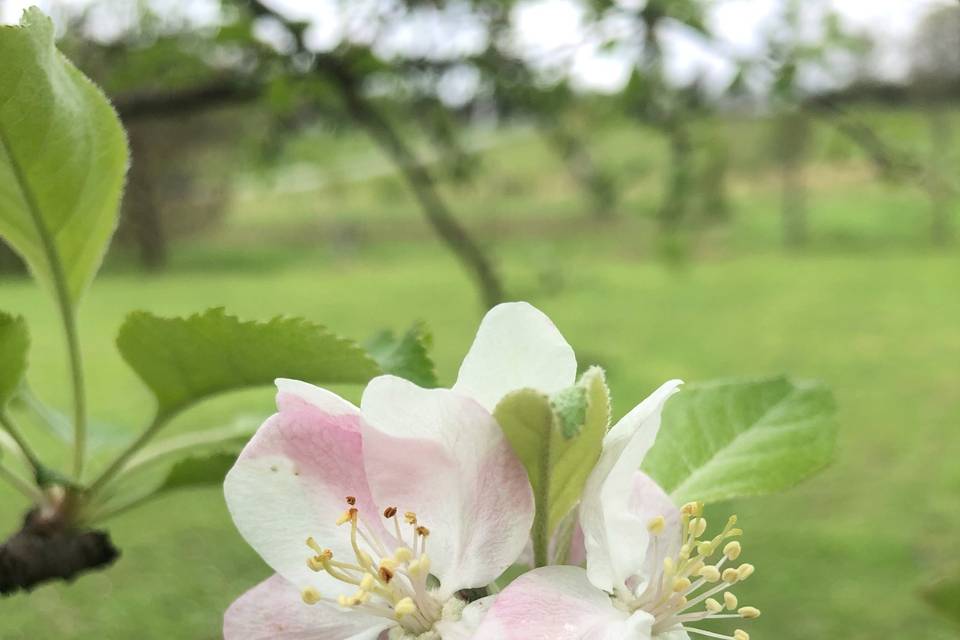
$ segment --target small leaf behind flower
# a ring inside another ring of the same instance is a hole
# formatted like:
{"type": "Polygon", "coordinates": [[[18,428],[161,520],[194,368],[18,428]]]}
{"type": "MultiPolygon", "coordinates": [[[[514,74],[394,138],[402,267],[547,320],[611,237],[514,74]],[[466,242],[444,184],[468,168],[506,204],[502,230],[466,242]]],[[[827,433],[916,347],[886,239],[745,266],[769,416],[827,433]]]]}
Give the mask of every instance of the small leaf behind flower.
{"type": "Polygon", "coordinates": [[[725,381],[688,386],[666,405],[657,441],[644,460],[643,468],[679,503],[694,500],[713,502],[740,497],[760,495],[787,489],[821,470],[832,460],[836,438],[835,404],[831,393],[824,385],[814,382],[795,382],[782,377],[725,381]]]}
{"type": "Polygon", "coordinates": [[[302,319],[278,317],[267,322],[242,321],[218,308],[185,318],[162,318],[146,312],[135,312],[129,315],[118,333],[117,344],[122,356],[152,391],[158,401],[158,416],[166,418],[201,400],[224,392],[271,384],[280,376],[321,384],[364,383],[381,371],[377,363],[352,341],[336,336],[323,327],[302,319]]]}
{"type": "Polygon", "coordinates": [[[392,374],[410,381],[424,388],[433,388],[438,386],[434,363],[429,355],[429,350],[432,345],[432,337],[424,323],[417,323],[399,338],[391,331],[387,330],[376,335],[365,345],[370,354],[377,362],[385,373],[392,374]]]}
{"type": "Polygon", "coordinates": [[[527,470],[535,496],[537,510],[533,534],[535,556],[537,565],[546,564],[550,538],[563,519],[577,503],[587,478],[600,454],[603,438],[609,424],[609,397],[602,369],[592,368],[584,374],[577,386],[583,388],[583,393],[563,394],[567,399],[581,397],[586,399],[585,407],[568,411],[567,419],[583,414],[583,424],[565,428],[549,397],[533,389],[523,389],[509,394],[502,399],[495,409],[495,415],[513,448],[527,470]]]}

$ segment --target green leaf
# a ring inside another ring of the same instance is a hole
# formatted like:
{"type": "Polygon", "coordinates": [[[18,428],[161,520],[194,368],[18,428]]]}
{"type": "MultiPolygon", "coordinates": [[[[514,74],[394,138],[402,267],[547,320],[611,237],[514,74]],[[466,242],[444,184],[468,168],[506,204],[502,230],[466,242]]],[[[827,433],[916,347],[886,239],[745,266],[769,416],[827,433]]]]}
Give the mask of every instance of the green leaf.
{"type": "Polygon", "coordinates": [[[222,485],[227,473],[236,461],[237,453],[218,452],[204,456],[186,458],[179,461],[174,465],[154,494],[155,495],[166,492],[187,488],[222,485]]]}
{"type": "Polygon", "coordinates": [[[115,228],[128,157],[125,135],[118,118],[104,95],[54,48],[54,25],[39,9],[25,10],[20,26],[0,26],[0,143],[0,233],[24,259],[38,280],[75,304],[100,265],[109,240],[115,228]]]}
{"type": "Polygon", "coordinates": [[[423,323],[417,323],[399,338],[390,330],[378,334],[366,344],[368,351],[378,363],[385,373],[392,374],[408,380],[422,387],[429,388],[437,387],[438,383],[434,364],[429,355],[429,349],[432,345],[432,337],[423,323]]]}
{"type": "Polygon", "coordinates": [[[782,377],[752,380],[725,381],[689,386],[670,400],[665,409],[658,439],[644,461],[643,468],[679,503],[695,500],[714,502],[739,497],[760,495],[787,489],[821,470],[832,460],[836,440],[835,403],[829,390],[821,383],[792,381],[782,377]]]}
{"type": "MultiPolygon", "coordinates": [[[[595,367],[587,371],[577,385],[585,390],[586,406],[582,413],[584,422],[573,429],[566,429],[548,397],[536,390],[524,389],[509,394],[502,399],[495,409],[495,415],[510,443],[527,470],[536,499],[536,514],[533,533],[534,548],[537,567],[546,564],[550,537],[562,520],[577,503],[588,475],[599,457],[603,439],[609,424],[609,395],[602,370],[595,367]],[[572,433],[572,437],[565,436],[565,430],[572,433]]],[[[562,391],[561,396],[572,397],[562,391]]]]}
{"type": "Polygon", "coordinates": [[[943,580],[932,586],[924,592],[924,596],[927,602],[942,615],[951,620],[955,623],[960,624],[960,573],[955,577],[943,580]]]}
{"type": "Polygon", "coordinates": [[[29,344],[29,337],[25,320],[21,317],[16,317],[0,312],[0,410],[4,407],[19,388],[27,367],[27,356],[29,344]]]}
{"type": "Polygon", "coordinates": [[[122,356],[152,391],[158,402],[158,418],[166,419],[194,403],[217,394],[239,389],[272,384],[277,377],[286,377],[321,384],[348,383],[364,383],[379,373],[379,367],[368,355],[351,341],[339,337],[320,326],[301,319],[279,317],[267,322],[242,321],[219,308],[185,318],[162,318],[146,312],[135,312],[129,315],[119,332],[117,343],[122,356]]]}

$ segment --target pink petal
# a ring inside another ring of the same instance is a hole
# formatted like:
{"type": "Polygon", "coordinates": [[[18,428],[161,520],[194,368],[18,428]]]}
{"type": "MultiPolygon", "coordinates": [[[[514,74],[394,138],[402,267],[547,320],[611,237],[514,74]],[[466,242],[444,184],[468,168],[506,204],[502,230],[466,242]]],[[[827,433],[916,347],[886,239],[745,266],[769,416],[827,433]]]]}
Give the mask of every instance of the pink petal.
{"type": "Polygon", "coordinates": [[[674,379],[664,384],[617,423],[605,437],[601,457],[586,483],[580,508],[580,518],[587,554],[587,571],[594,586],[609,592],[622,589],[627,579],[643,567],[646,553],[649,522],[628,508],[635,473],[655,440],[659,428],[662,409],[669,397],[676,392],[681,382],[674,379]]]}
{"type": "Polygon", "coordinates": [[[277,406],[280,411],[295,408],[306,404],[320,409],[330,415],[350,415],[359,416],[360,412],[358,408],[334,393],[320,387],[298,380],[280,378],[275,381],[278,390],[277,397],[277,406]]]}
{"type": "Polygon", "coordinates": [[[502,396],[512,391],[531,387],[549,395],[574,384],[577,365],[573,350],[547,316],[524,301],[497,305],[488,312],[482,321],[474,341],[461,366],[454,390],[475,399],[492,412],[502,396]]]}
{"type": "MultiPolygon", "coordinates": [[[[340,412],[331,412],[295,398],[281,390],[281,411],[267,420],[244,449],[225,481],[225,497],[236,526],[247,541],[273,569],[299,588],[314,586],[329,596],[347,592],[350,588],[335,581],[324,573],[314,573],[307,568],[306,560],[312,553],[305,543],[309,536],[345,559],[353,559],[348,526],[338,527],[335,522],[347,507],[346,496],[354,496],[361,514],[379,514],[372,500],[363,465],[359,415],[351,410],[344,400],[340,412]]],[[[379,517],[368,518],[375,529],[386,537],[379,517]]]]}
{"type": "Polygon", "coordinates": [[[390,626],[390,620],[341,609],[321,603],[311,606],[304,604],[296,587],[276,574],[250,590],[235,601],[224,615],[223,640],[376,640],[382,631],[390,626]]]}
{"type": "Polygon", "coordinates": [[[487,613],[473,640],[629,640],[649,638],[654,617],[640,610],[632,615],[615,607],[607,594],[591,585],[583,569],[569,566],[551,566],[533,570],[518,578],[496,597],[493,605],[487,613]]]}
{"type": "Polygon", "coordinates": [[[440,579],[442,592],[446,596],[462,588],[484,586],[497,577],[518,558],[527,542],[534,514],[532,491],[525,470],[513,452],[493,416],[475,401],[445,389],[425,390],[403,379],[384,375],[370,382],[360,403],[368,426],[364,431],[364,459],[371,488],[378,504],[416,513],[420,523],[431,530],[427,545],[433,572],[440,579]]]}

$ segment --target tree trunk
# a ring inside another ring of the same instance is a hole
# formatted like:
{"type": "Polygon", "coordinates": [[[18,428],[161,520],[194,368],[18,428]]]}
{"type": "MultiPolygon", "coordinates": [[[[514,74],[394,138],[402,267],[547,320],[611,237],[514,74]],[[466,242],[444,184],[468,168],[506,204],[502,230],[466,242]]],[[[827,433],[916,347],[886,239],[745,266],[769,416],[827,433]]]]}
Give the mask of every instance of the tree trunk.
{"type": "Polygon", "coordinates": [[[490,261],[466,230],[457,221],[438,192],[433,175],[406,144],[388,120],[362,95],[355,78],[342,62],[331,57],[317,57],[318,68],[330,78],[338,89],[350,115],[397,165],[420,205],[430,225],[454,253],[474,279],[479,290],[483,307],[489,308],[504,300],[503,286],[490,261]]]}
{"type": "Polygon", "coordinates": [[[552,119],[548,122],[540,122],[538,128],[545,140],[562,158],[570,174],[588,194],[591,214],[596,220],[605,222],[614,219],[617,200],[617,192],[613,179],[596,164],[587,147],[579,137],[571,133],[560,123],[552,119]]]}
{"type": "Polygon", "coordinates": [[[805,246],[809,240],[806,188],[804,166],[811,127],[805,114],[799,111],[793,111],[781,115],[778,122],[777,153],[780,163],[781,191],[781,225],[783,242],[786,247],[793,248],[805,246]]]}
{"type": "Polygon", "coordinates": [[[950,244],[953,238],[953,228],[952,221],[954,205],[954,196],[949,180],[953,173],[952,156],[952,129],[949,112],[943,106],[932,106],[928,112],[928,117],[932,142],[929,175],[927,183],[931,206],[931,240],[933,244],[942,246],[950,244]]]}
{"type": "Polygon", "coordinates": [[[135,124],[129,130],[132,164],[129,176],[124,209],[125,221],[137,247],[141,264],[146,270],[157,271],[167,265],[168,249],[161,213],[154,190],[157,173],[150,170],[149,145],[138,136],[135,124]]]}

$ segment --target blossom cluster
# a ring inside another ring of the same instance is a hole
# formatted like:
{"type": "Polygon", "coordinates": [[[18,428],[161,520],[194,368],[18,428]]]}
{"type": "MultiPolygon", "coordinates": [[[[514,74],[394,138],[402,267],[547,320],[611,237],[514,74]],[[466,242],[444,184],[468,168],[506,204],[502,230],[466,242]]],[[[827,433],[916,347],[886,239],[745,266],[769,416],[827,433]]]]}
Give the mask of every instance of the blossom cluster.
{"type": "Polygon", "coordinates": [[[294,380],[278,380],[277,412],[264,423],[242,453],[225,482],[225,497],[239,532],[277,573],[239,598],[226,613],[224,625],[225,640],[682,640],[691,634],[731,640],[749,640],[741,628],[728,635],[701,627],[705,619],[755,619],[760,611],[740,604],[732,588],[753,574],[753,565],[739,563],[741,532],[733,516],[719,528],[708,526],[701,502],[676,505],[655,481],[638,470],[657,435],[665,402],[680,388],[680,380],[669,380],[609,429],[587,480],[571,518],[570,534],[554,544],[570,547],[552,555],[565,563],[531,568],[530,535],[537,507],[527,472],[493,414],[499,402],[509,393],[526,388],[552,395],[574,385],[577,368],[575,354],[551,320],[526,303],[509,303],[493,308],[484,319],[452,389],[425,389],[395,376],[381,376],[369,382],[358,407],[327,390],[294,380]],[[521,574],[500,590],[506,570],[521,574]]]}

